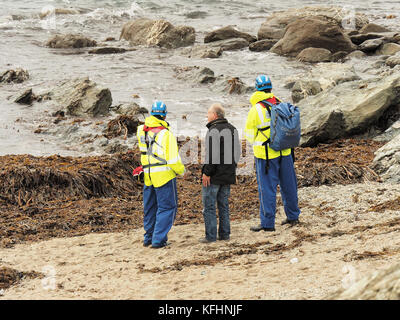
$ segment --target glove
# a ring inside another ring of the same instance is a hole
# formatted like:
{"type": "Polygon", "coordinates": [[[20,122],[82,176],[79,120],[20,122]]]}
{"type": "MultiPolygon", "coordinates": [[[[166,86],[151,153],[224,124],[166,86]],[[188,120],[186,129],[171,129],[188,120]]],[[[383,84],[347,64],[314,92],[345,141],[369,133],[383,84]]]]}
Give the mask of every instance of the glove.
{"type": "Polygon", "coordinates": [[[140,167],[135,168],[132,173],[133,177],[138,179],[139,182],[144,183],[144,171],[142,166],[138,166],[140,167]]]}

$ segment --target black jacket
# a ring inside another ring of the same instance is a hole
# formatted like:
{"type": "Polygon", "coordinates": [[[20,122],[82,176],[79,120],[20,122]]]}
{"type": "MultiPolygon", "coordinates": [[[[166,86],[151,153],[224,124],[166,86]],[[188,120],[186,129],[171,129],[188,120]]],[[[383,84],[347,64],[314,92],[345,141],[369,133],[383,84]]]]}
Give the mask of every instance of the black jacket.
{"type": "Polygon", "coordinates": [[[236,169],[241,153],[241,148],[240,141],[237,129],[225,119],[218,119],[208,123],[207,125],[208,131],[205,140],[205,163],[202,168],[202,173],[211,177],[211,184],[221,185],[228,184],[236,184],[236,169]]]}

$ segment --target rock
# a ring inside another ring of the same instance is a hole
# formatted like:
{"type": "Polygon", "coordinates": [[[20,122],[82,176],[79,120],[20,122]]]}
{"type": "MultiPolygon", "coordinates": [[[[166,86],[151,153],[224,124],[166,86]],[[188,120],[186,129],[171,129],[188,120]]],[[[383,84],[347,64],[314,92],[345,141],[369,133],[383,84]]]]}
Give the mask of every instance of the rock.
{"type": "Polygon", "coordinates": [[[255,87],[251,86],[247,86],[239,77],[231,77],[221,76],[216,78],[215,84],[215,88],[219,91],[226,94],[249,94],[253,92],[255,87]]]}
{"type": "Polygon", "coordinates": [[[319,92],[319,88],[323,91],[331,88],[341,83],[358,80],[361,78],[356,74],[354,67],[351,65],[339,63],[332,63],[324,63],[316,64],[309,72],[291,77],[287,78],[285,87],[293,90],[297,82],[300,81],[299,87],[309,88],[311,83],[314,88],[313,90],[307,89],[307,95],[312,95],[313,92],[319,92]],[[312,84],[315,80],[319,85],[312,84]]]}
{"type": "Polygon", "coordinates": [[[375,156],[374,160],[372,164],[372,168],[379,174],[383,181],[393,183],[400,183],[400,120],[397,120],[386,132],[377,138],[382,141],[386,141],[391,138],[391,140],[381,148],[375,152],[375,156]]]}
{"type": "Polygon", "coordinates": [[[305,98],[311,95],[315,95],[321,92],[322,90],[320,83],[317,81],[312,81],[314,80],[308,81],[300,80],[296,82],[292,88],[292,97],[293,103],[296,103],[305,98]]]}
{"type": "Polygon", "coordinates": [[[186,55],[190,58],[218,58],[221,56],[223,51],[221,47],[216,47],[214,48],[207,45],[197,45],[199,46],[194,46],[190,48],[185,48],[182,52],[182,54],[186,55]]]}
{"type": "Polygon", "coordinates": [[[356,50],[356,46],[350,41],[350,39],[335,22],[323,17],[312,17],[308,18],[300,18],[288,25],[285,32],[284,37],[280,40],[271,48],[271,52],[281,55],[296,56],[304,49],[310,47],[327,49],[333,53],[340,51],[350,52],[356,50]]]}
{"type": "Polygon", "coordinates": [[[240,38],[234,38],[230,39],[217,41],[210,43],[211,46],[215,48],[221,48],[223,52],[224,51],[228,51],[239,50],[243,48],[245,48],[249,46],[249,42],[247,40],[240,38]]]}
{"type": "Polygon", "coordinates": [[[359,47],[360,50],[364,52],[372,52],[378,49],[384,42],[385,41],[381,38],[376,38],[378,39],[372,39],[364,41],[359,47]]]}
{"type": "Polygon", "coordinates": [[[206,34],[204,39],[204,43],[207,43],[217,41],[230,39],[235,38],[242,38],[246,40],[250,43],[257,41],[256,37],[255,37],[251,35],[237,30],[231,26],[227,26],[213,31],[206,34]]]}
{"type": "Polygon", "coordinates": [[[330,295],[325,298],[327,300],[400,300],[400,264],[395,264],[390,267],[380,271],[376,271],[358,281],[346,289],[341,289],[330,295]]]}
{"type": "Polygon", "coordinates": [[[104,151],[109,154],[113,154],[118,153],[125,152],[127,151],[129,147],[126,145],[121,144],[119,141],[111,141],[104,149],[104,151]]]}
{"type": "Polygon", "coordinates": [[[400,45],[395,43],[385,43],[381,48],[376,51],[376,54],[381,55],[387,55],[391,56],[396,54],[396,53],[400,51],[400,45]]]}
{"type": "Polygon", "coordinates": [[[302,114],[302,131],[301,146],[313,146],[321,142],[323,142],[365,132],[371,125],[378,122],[384,115],[392,105],[397,105],[400,101],[400,75],[394,74],[386,77],[373,79],[353,81],[342,83],[328,90],[322,92],[315,96],[311,96],[301,101],[298,105],[302,114]]]}
{"type": "Polygon", "coordinates": [[[208,43],[204,45],[200,45],[194,46],[190,48],[186,48],[180,53],[189,57],[200,58],[217,58],[221,56],[222,52],[227,51],[239,50],[245,48],[249,47],[249,43],[247,40],[240,38],[231,38],[233,39],[222,40],[208,43]]]}
{"type": "Polygon", "coordinates": [[[394,32],[388,32],[384,33],[374,33],[358,34],[350,36],[351,41],[356,45],[360,45],[367,40],[376,39],[382,39],[384,43],[392,42],[396,42],[396,37],[398,34],[394,32]]]}
{"type": "Polygon", "coordinates": [[[325,62],[330,62],[332,54],[329,50],[321,48],[314,48],[310,47],[303,50],[296,56],[299,61],[312,63],[325,62]]]}
{"type": "Polygon", "coordinates": [[[22,104],[31,105],[35,97],[33,94],[32,88],[31,88],[24,91],[15,98],[14,101],[15,103],[22,104]]]}
{"type": "Polygon", "coordinates": [[[400,52],[397,52],[396,54],[390,57],[385,61],[386,65],[387,65],[392,68],[398,65],[400,65],[400,52]]]}
{"type": "Polygon", "coordinates": [[[29,72],[20,68],[18,68],[14,70],[8,70],[0,74],[0,83],[21,83],[29,79],[29,72]]]}
{"type": "Polygon", "coordinates": [[[340,52],[335,52],[337,53],[332,54],[331,59],[332,62],[343,62],[348,54],[347,52],[343,51],[338,51],[340,52]]]}
{"type": "Polygon", "coordinates": [[[51,48],[63,49],[72,48],[77,48],[94,47],[98,44],[97,43],[96,41],[88,38],[81,35],[72,34],[69,34],[65,35],[55,35],[53,38],[49,39],[45,46],[47,46],[51,48]]]}
{"type": "Polygon", "coordinates": [[[137,49],[130,49],[128,50],[123,48],[111,47],[100,47],[102,48],[97,48],[89,51],[88,53],[91,54],[109,54],[124,53],[128,51],[133,51],[137,49]]]}
{"type": "Polygon", "coordinates": [[[145,117],[148,115],[149,111],[145,108],[141,107],[136,103],[132,102],[134,103],[122,104],[111,108],[117,113],[117,114],[134,117],[134,116],[138,117],[142,116],[145,117]]]}
{"type": "Polygon", "coordinates": [[[370,23],[362,27],[359,31],[362,34],[372,33],[387,32],[391,32],[391,30],[387,29],[388,28],[372,23],[370,23]]]}
{"type": "Polygon", "coordinates": [[[112,103],[112,98],[110,90],[99,86],[94,82],[89,80],[89,78],[78,78],[78,79],[62,82],[55,88],[46,94],[52,99],[59,103],[64,109],[68,115],[79,116],[89,115],[91,116],[106,115],[109,113],[109,109],[112,103]]]}
{"type": "MultiPolygon", "coordinates": [[[[317,6],[313,7],[294,8],[283,11],[277,11],[268,16],[266,21],[261,26],[258,32],[258,40],[269,39],[273,39],[280,40],[284,35],[285,29],[290,23],[294,22],[298,19],[301,19],[307,17],[323,16],[334,20],[337,25],[342,25],[345,19],[349,14],[348,10],[340,7],[328,7],[317,6]]],[[[356,13],[354,18],[355,22],[355,28],[360,29],[369,22],[367,17],[364,14],[356,13]]]]}
{"type": "Polygon", "coordinates": [[[263,51],[267,51],[269,50],[276,44],[277,40],[271,39],[265,39],[263,40],[257,41],[250,44],[249,46],[249,50],[252,51],[259,52],[263,51]]]}
{"type": "Polygon", "coordinates": [[[400,134],[400,120],[395,121],[390,127],[381,134],[375,137],[374,140],[377,141],[382,141],[387,142],[392,140],[397,136],[400,134]]]}
{"type": "Polygon", "coordinates": [[[177,79],[190,81],[195,82],[199,84],[204,84],[211,83],[215,82],[216,78],[214,72],[210,69],[206,67],[191,66],[189,67],[178,67],[174,69],[177,79]]]}
{"type": "Polygon", "coordinates": [[[120,39],[124,39],[128,41],[133,45],[157,46],[170,49],[173,48],[183,47],[193,45],[195,41],[195,29],[187,26],[174,26],[166,20],[153,20],[142,18],[126,23],[123,27],[121,32],[120,39]]]}
{"type": "Polygon", "coordinates": [[[367,57],[367,55],[363,52],[359,50],[355,50],[357,51],[354,51],[349,54],[348,54],[346,58],[349,59],[353,58],[357,59],[361,59],[367,57]]]}

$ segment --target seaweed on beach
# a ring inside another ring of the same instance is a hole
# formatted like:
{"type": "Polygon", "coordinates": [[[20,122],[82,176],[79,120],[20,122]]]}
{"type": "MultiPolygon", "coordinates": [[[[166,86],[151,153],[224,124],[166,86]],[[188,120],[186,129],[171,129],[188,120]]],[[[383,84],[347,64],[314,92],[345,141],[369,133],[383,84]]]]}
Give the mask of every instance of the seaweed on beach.
{"type": "Polygon", "coordinates": [[[0,290],[8,289],[12,286],[17,284],[24,279],[29,279],[40,278],[44,275],[43,274],[36,272],[21,272],[17,270],[7,267],[0,267],[0,290]]]}
{"type": "Polygon", "coordinates": [[[66,200],[89,199],[93,197],[103,197],[108,198],[123,195],[134,195],[138,186],[130,173],[139,163],[136,153],[131,152],[122,155],[90,157],[63,157],[56,155],[49,157],[36,157],[28,155],[13,155],[0,157],[0,194],[2,200],[20,207],[32,204],[45,203],[54,200],[66,200]]]}
{"type": "Polygon", "coordinates": [[[384,143],[371,140],[344,139],[335,141],[330,144],[321,144],[313,148],[296,148],[296,163],[295,163],[299,187],[312,186],[359,183],[371,181],[380,181],[380,177],[370,166],[375,156],[375,151],[381,147],[384,143]]]}
{"type": "MultiPolygon", "coordinates": [[[[96,232],[119,232],[142,227],[143,211],[142,184],[132,177],[132,169],[139,165],[139,149],[108,156],[80,157],[36,157],[28,155],[13,155],[0,157],[0,247],[11,247],[17,243],[50,239],[56,237],[78,236],[96,232]]],[[[367,181],[379,181],[379,176],[375,174],[369,166],[373,159],[375,150],[382,144],[368,140],[341,140],[328,145],[320,145],[314,148],[296,148],[296,165],[299,187],[357,183],[367,181]]],[[[178,177],[178,212],[175,225],[203,223],[201,191],[201,164],[186,165],[186,177],[178,177]]],[[[258,214],[259,206],[257,181],[252,167],[248,175],[238,176],[238,183],[232,186],[230,206],[232,221],[252,218],[258,214]]],[[[278,205],[282,204],[278,195],[278,205]]]]}

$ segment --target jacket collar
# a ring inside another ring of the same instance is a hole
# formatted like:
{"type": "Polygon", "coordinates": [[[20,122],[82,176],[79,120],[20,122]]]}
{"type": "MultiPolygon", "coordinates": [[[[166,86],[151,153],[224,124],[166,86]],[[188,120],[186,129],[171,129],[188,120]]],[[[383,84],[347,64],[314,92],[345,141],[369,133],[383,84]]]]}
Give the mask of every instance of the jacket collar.
{"type": "Polygon", "coordinates": [[[257,91],[251,96],[250,101],[250,102],[252,105],[253,106],[261,101],[269,99],[274,97],[274,94],[272,93],[266,93],[262,91],[257,91]]]}
{"type": "Polygon", "coordinates": [[[213,126],[217,124],[224,123],[228,123],[228,121],[224,118],[222,119],[217,119],[212,121],[208,123],[207,122],[207,126],[206,124],[207,128],[211,128],[213,126]]]}
{"type": "Polygon", "coordinates": [[[145,118],[145,125],[148,127],[155,128],[153,127],[158,127],[162,126],[168,129],[169,127],[169,123],[163,120],[157,119],[156,117],[152,116],[145,118]]]}

